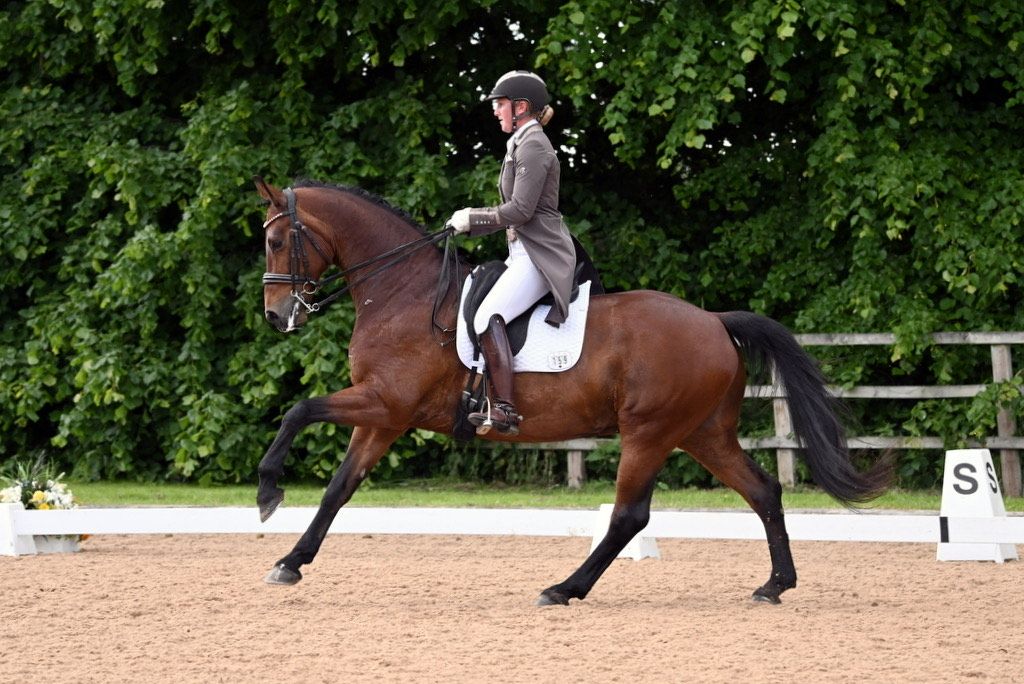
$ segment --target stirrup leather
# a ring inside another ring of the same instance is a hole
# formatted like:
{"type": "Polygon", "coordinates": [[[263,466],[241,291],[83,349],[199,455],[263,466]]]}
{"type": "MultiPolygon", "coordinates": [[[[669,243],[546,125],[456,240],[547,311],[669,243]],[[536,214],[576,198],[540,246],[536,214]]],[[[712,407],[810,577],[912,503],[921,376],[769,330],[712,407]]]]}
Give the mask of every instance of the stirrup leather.
{"type": "Polygon", "coordinates": [[[490,401],[489,397],[486,401],[486,410],[481,412],[473,412],[466,418],[470,423],[476,426],[476,434],[481,435],[488,434],[492,428],[496,428],[501,434],[517,435],[519,431],[519,424],[522,418],[512,404],[501,400],[490,401]]]}

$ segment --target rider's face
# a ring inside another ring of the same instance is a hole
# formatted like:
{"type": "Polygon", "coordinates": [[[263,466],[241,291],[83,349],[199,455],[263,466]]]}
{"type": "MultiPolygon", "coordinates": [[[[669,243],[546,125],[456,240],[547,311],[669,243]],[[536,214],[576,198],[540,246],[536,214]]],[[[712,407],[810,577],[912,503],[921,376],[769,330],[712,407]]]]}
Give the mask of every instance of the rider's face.
{"type": "Polygon", "coordinates": [[[492,103],[494,114],[500,123],[502,131],[506,133],[513,133],[512,111],[514,104],[507,98],[496,98],[492,103]]]}

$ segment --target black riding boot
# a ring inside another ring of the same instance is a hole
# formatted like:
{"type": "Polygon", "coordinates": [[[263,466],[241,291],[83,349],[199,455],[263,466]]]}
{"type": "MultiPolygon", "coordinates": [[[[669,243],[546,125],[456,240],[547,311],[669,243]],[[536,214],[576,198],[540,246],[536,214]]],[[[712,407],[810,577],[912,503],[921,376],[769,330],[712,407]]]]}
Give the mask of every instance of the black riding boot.
{"type": "Polygon", "coordinates": [[[487,328],[479,337],[488,375],[490,379],[492,397],[486,406],[489,410],[470,413],[468,417],[469,422],[477,427],[476,433],[480,435],[487,434],[493,426],[501,433],[515,435],[519,432],[518,426],[521,418],[512,402],[513,394],[513,362],[504,319],[499,315],[493,315],[490,319],[487,328]]]}

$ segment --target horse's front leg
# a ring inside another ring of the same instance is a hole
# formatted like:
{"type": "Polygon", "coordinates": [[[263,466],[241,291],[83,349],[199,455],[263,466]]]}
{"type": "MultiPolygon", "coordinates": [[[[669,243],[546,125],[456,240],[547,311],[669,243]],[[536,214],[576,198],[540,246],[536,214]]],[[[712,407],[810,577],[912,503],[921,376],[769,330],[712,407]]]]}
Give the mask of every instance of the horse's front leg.
{"type": "Polygon", "coordinates": [[[289,449],[295,437],[301,429],[315,422],[330,422],[338,424],[371,426],[387,422],[387,416],[375,391],[364,385],[356,385],[327,396],[301,400],[286,413],[275,439],[258,466],[259,482],[257,498],[261,521],[265,522],[273,513],[284,498],[284,490],[277,485],[284,472],[283,465],[289,449]]]}
{"type": "Polygon", "coordinates": [[[265,583],[293,585],[302,579],[300,567],[311,562],[317,553],[334,519],[342,506],[349,501],[357,488],[402,431],[356,427],[353,431],[346,457],[341,467],[332,478],[322,498],[320,506],[309,527],[289,554],[279,560],[265,578],[265,583]]]}

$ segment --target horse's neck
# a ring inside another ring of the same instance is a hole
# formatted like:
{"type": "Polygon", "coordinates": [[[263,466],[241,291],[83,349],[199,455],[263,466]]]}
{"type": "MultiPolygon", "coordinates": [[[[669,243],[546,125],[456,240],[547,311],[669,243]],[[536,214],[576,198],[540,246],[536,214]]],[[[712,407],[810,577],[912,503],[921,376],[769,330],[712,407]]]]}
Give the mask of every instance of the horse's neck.
{"type": "Polygon", "coordinates": [[[351,203],[344,213],[338,212],[332,218],[332,247],[336,256],[336,265],[344,271],[363,263],[373,262],[348,276],[346,280],[353,285],[351,292],[358,314],[373,311],[391,311],[400,312],[402,307],[381,306],[385,304],[417,305],[432,299],[436,288],[441,261],[436,249],[430,245],[420,246],[403,257],[404,252],[377,260],[380,256],[419,240],[424,235],[398,216],[358,198],[347,198],[351,203]]]}

